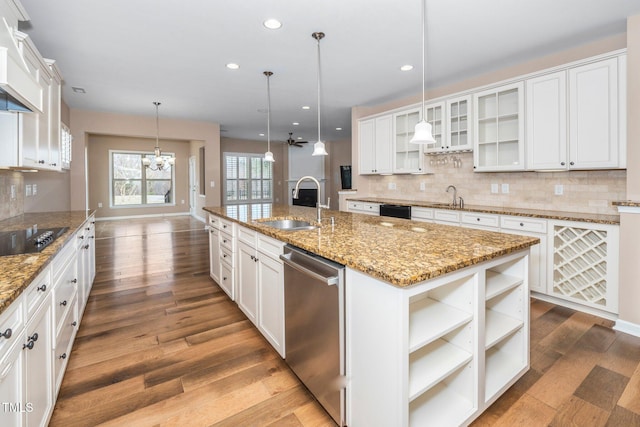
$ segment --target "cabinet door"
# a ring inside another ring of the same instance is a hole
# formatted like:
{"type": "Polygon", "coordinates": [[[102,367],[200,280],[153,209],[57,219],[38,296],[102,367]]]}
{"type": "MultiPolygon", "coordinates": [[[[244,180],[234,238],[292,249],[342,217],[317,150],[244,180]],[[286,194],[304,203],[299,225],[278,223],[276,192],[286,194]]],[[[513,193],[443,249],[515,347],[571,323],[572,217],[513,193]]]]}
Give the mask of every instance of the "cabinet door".
{"type": "Polygon", "coordinates": [[[359,146],[360,168],[360,174],[374,174],[376,169],[375,164],[375,119],[369,119],[371,120],[359,121],[359,146]]]}
{"type": "Polygon", "coordinates": [[[447,150],[445,133],[446,123],[444,119],[445,109],[445,102],[439,102],[437,103],[429,104],[425,106],[426,117],[426,121],[432,125],[432,134],[437,143],[432,145],[428,143],[425,147],[425,152],[442,152],[447,150]]]}
{"type": "Polygon", "coordinates": [[[487,90],[474,94],[474,170],[479,172],[484,171],[508,171],[524,169],[524,127],[522,123],[522,113],[524,108],[523,95],[523,81],[495,89],[487,90]]]}
{"type": "Polygon", "coordinates": [[[375,118],[375,169],[377,174],[383,174],[392,173],[393,164],[392,149],[392,134],[393,130],[392,115],[386,116],[375,118]]]}
{"type": "Polygon", "coordinates": [[[258,322],[258,327],[265,337],[284,359],[285,356],[284,339],[284,272],[282,262],[274,259],[259,251],[258,255],[259,295],[258,322]]]}
{"type": "Polygon", "coordinates": [[[27,426],[45,426],[52,409],[53,401],[53,368],[52,364],[53,350],[53,345],[51,321],[51,300],[47,299],[29,322],[26,328],[26,335],[25,344],[33,343],[32,348],[25,348],[25,369],[24,373],[25,383],[25,402],[32,403],[33,407],[31,412],[27,411],[25,415],[27,426]]]}
{"type": "Polygon", "coordinates": [[[421,111],[419,107],[403,112],[394,114],[393,119],[394,128],[393,137],[394,164],[393,169],[394,173],[408,173],[421,172],[423,165],[422,145],[409,143],[415,132],[415,126],[420,120],[421,111]]]}
{"type": "Polygon", "coordinates": [[[569,122],[570,168],[579,169],[606,168],[614,168],[619,166],[618,152],[619,148],[618,97],[618,67],[617,58],[613,58],[578,67],[569,70],[569,122]]]}
{"type": "Polygon", "coordinates": [[[43,113],[39,114],[38,122],[38,166],[42,168],[51,169],[55,169],[59,163],[59,162],[54,166],[53,162],[50,157],[50,127],[51,97],[51,78],[47,75],[42,75],[40,78],[40,83],[42,87],[43,101],[43,113]]]}
{"type": "MultiPolygon", "coordinates": [[[[216,283],[220,284],[220,259],[219,236],[219,230],[216,228],[209,228],[209,247],[210,251],[209,255],[210,259],[210,276],[216,283]]],[[[229,295],[232,299],[233,299],[233,295],[229,295]]]]}
{"type": "Polygon", "coordinates": [[[533,170],[568,169],[567,154],[567,137],[566,118],[567,114],[566,97],[566,70],[551,74],[527,80],[526,85],[526,100],[527,168],[533,170]]]}
{"type": "Polygon", "coordinates": [[[471,150],[473,147],[472,132],[471,95],[461,97],[447,100],[446,105],[446,132],[445,145],[451,151],[471,150]]]}
{"type": "Polygon", "coordinates": [[[257,266],[257,260],[255,248],[241,242],[238,245],[238,255],[237,259],[238,265],[238,304],[241,309],[254,324],[257,324],[258,285],[257,266]]]}
{"type": "Polygon", "coordinates": [[[32,402],[27,401],[23,398],[24,394],[23,374],[24,368],[24,359],[25,353],[22,349],[22,342],[16,342],[0,356],[0,401],[2,405],[0,418],[2,425],[6,426],[19,427],[23,425],[23,414],[30,409],[35,409],[32,402]]]}

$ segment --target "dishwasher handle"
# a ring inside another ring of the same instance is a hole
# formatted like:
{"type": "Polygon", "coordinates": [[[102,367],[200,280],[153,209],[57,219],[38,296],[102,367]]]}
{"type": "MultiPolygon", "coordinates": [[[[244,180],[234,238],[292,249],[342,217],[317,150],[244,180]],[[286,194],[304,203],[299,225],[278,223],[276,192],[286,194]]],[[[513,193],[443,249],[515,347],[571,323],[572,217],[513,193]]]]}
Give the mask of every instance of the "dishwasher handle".
{"type": "Polygon", "coordinates": [[[316,272],[310,269],[291,260],[291,252],[286,254],[282,254],[278,257],[287,265],[295,269],[316,279],[326,283],[328,286],[335,285],[339,284],[339,276],[326,276],[316,272]]]}

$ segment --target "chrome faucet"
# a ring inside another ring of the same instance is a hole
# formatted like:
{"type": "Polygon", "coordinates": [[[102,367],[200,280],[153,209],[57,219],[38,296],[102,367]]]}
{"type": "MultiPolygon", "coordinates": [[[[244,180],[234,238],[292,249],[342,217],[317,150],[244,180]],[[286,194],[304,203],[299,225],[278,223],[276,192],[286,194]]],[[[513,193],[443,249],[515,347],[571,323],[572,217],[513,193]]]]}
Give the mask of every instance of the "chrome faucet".
{"type": "Polygon", "coordinates": [[[451,205],[452,207],[456,207],[457,205],[457,190],[455,186],[453,185],[449,185],[446,190],[447,194],[450,191],[448,190],[453,189],[453,199],[451,205]]]}
{"type": "Polygon", "coordinates": [[[305,180],[309,180],[314,182],[317,187],[317,192],[318,194],[316,206],[317,210],[317,223],[321,224],[321,208],[330,209],[330,197],[327,198],[327,204],[325,205],[320,202],[321,198],[320,197],[320,193],[321,189],[319,181],[315,178],[311,176],[304,176],[296,182],[295,188],[293,194],[293,198],[296,199],[298,198],[299,188],[300,183],[305,180]]]}

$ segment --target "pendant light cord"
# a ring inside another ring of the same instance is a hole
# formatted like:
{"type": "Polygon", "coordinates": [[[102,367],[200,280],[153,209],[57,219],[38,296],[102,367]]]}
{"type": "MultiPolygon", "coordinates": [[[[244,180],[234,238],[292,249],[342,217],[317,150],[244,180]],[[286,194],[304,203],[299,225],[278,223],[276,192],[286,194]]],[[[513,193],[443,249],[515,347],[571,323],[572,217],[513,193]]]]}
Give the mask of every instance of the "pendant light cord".
{"type": "Polygon", "coordinates": [[[321,142],[321,65],[320,44],[320,40],[326,35],[321,32],[316,32],[311,35],[317,40],[317,62],[318,66],[317,73],[317,105],[318,127],[318,142],[321,142]]]}
{"type": "Polygon", "coordinates": [[[426,122],[425,97],[425,78],[426,73],[425,68],[425,35],[426,17],[425,19],[426,11],[426,0],[422,0],[422,116],[423,116],[422,120],[426,122]]]}
{"type": "Polygon", "coordinates": [[[156,109],[156,146],[155,144],[156,151],[156,155],[159,151],[159,114],[158,110],[159,106],[161,103],[157,101],[156,101],[152,103],[155,105],[156,109]]]}
{"type": "Polygon", "coordinates": [[[267,151],[270,152],[270,99],[270,76],[273,74],[270,72],[265,72],[265,73],[267,77],[267,87],[268,107],[267,112],[268,116],[267,125],[267,135],[268,147],[267,151]]]}

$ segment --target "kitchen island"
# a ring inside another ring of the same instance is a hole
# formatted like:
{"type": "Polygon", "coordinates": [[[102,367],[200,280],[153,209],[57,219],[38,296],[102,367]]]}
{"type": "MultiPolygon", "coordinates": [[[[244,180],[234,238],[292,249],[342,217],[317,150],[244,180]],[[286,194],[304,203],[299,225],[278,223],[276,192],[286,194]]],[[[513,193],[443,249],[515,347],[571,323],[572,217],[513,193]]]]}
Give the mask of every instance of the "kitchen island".
{"type": "Polygon", "coordinates": [[[285,231],[263,224],[266,219],[299,219],[315,223],[315,208],[264,204],[204,208],[211,214],[210,221],[221,219],[285,243],[293,245],[346,266],[345,287],[345,308],[347,424],[352,426],[463,425],[474,419],[527,371],[529,366],[528,263],[529,247],[539,242],[537,238],[441,225],[323,210],[322,223],[312,230],[285,231]]]}

